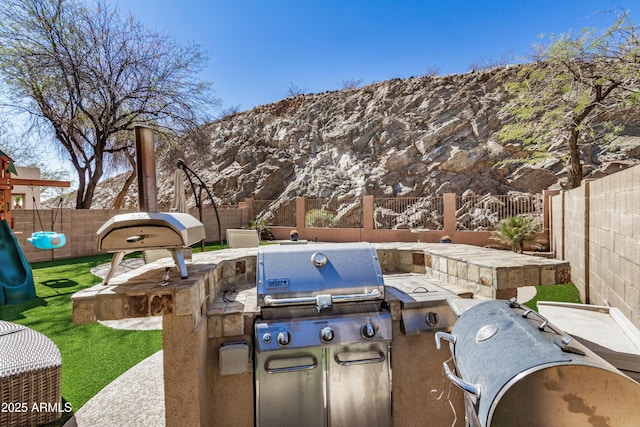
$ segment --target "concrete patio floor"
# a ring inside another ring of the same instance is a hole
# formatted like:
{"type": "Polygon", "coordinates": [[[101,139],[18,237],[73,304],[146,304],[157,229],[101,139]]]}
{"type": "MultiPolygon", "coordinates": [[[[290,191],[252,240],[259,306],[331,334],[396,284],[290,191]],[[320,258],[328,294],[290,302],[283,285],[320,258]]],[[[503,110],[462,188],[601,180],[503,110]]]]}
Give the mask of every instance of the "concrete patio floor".
{"type": "MultiPolygon", "coordinates": [[[[77,411],[71,419],[65,423],[63,427],[110,427],[114,426],[131,427],[137,426],[160,427],[165,427],[163,360],[163,352],[159,351],[131,368],[104,388],[77,411]]],[[[116,329],[135,330],[149,330],[162,328],[162,319],[159,315],[155,317],[136,318],[99,322],[105,326],[116,329]]],[[[140,257],[123,261],[116,271],[116,276],[144,265],[144,261],[140,257]]],[[[107,263],[94,268],[91,272],[98,277],[104,277],[111,266],[107,263]]]]}

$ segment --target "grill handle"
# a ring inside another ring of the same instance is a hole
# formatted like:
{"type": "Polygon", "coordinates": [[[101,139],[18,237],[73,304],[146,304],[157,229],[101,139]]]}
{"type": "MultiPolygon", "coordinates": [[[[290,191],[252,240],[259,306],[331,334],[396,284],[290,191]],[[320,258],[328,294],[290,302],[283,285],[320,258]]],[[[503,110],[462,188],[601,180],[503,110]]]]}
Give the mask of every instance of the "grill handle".
{"type": "MultiPolygon", "coordinates": [[[[453,345],[455,345],[457,339],[456,335],[451,334],[444,332],[439,331],[435,333],[435,336],[436,346],[439,351],[441,348],[441,339],[443,339],[453,345]]],[[[452,352],[453,354],[453,349],[452,352]]]]}
{"type": "Polygon", "coordinates": [[[265,366],[265,371],[270,374],[273,374],[289,372],[303,371],[315,369],[318,365],[318,360],[314,357],[310,357],[312,363],[307,364],[291,366],[276,368],[271,368],[268,361],[265,366]]]}
{"type": "MultiPolygon", "coordinates": [[[[267,306],[279,306],[298,305],[317,304],[317,297],[280,298],[274,298],[270,295],[266,295],[264,298],[264,304],[267,306]]],[[[358,294],[352,294],[331,296],[332,302],[353,302],[380,299],[381,293],[379,289],[375,289],[368,293],[358,294]]]]}
{"type": "Polygon", "coordinates": [[[453,374],[446,361],[443,364],[444,371],[447,378],[455,385],[465,392],[470,394],[479,400],[481,394],[480,385],[470,383],[453,374]]]}
{"type": "Polygon", "coordinates": [[[384,353],[380,351],[375,352],[368,352],[376,356],[370,358],[366,357],[361,359],[349,360],[343,360],[340,356],[349,353],[337,353],[334,355],[334,359],[339,365],[344,366],[358,365],[363,364],[384,362],[386,359],[384,353]]]}

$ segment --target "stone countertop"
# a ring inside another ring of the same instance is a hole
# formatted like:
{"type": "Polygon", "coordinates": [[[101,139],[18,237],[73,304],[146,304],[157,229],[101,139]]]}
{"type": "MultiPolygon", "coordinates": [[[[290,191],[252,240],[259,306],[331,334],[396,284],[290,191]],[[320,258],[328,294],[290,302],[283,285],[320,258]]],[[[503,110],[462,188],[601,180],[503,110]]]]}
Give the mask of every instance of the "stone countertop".
{"type": "Polygon", "coordinates": [[[208,334],[210,338],[230,337],[244,335],[251,335],[253,330],[253,323],[255,319],[261,313],[257,303],[257,289],[255,283],[230,286],[222,290],[221,295],[218,295],[211,305],[207,309],[206,313],[208,325],[208,334]]]}
{"type": "MultiPolygon", "coordinates": [[[[226,319],[226,325],[211,325],[216,334],[241,333],[251,333],[249,325],[260,312],[256,306],[255,287],[256,261],[257,248],[242,248],[193,254],[193,261],[187,264],[189,278],[181,279],[173,265],[172,258],[164,258],[114,277],[107,286],[97,285],[73,294],[73,321],[77,324],[94,322],[98,320],[115,320],[124,318],[166,315],[193,315],[195,326],[204,315],[209,319],[217,317],[226,319]],[[168,271],[168,280],[164,280],[168,271]]],[[[395,242],[375,244],[385,276],[387,304],[398,306],[393,315],[398,318],[398,310],[404,308],[435,305],[444,299],[455,300],[456,296],[469,297],[470,291],[425,275],[425,267],[431,259],[429,252],[463,256],[471,263],[475,259],[502,265],[514,262],[522,267],[530,262],[546,263],[545,259],[464,245],[395,242]],[[414,275],[392,274],[396,271],[411,272],[414,275]]]]}
{"type": "Polygon", "coordinates": [[[550,266],[563,265],[569,265],[568,261],[540,257],[524,254],[520,254],[504,250],[499,250],[464,244],[420,243],[388,242],[390,243],[375,243],[374,246],[379,250],[410,250],[417,251],[461,261],[468,263],[482,266],[502,268],[509,267],[522,267],[528,265],[546,265],[550,266]]]}
{"type": "MultiPolygon", "coordinates": [[[[255,284],[243,284],[226,287],[222,292],[207,309],[206,313],[207,317],[209,338],[233,337],[243,335],[252,335],[254,319],[260,315],[261,311],[257,304],[257,289],[255,284]]],[[[402,309],[408,309],[439,306],[447,306],[449,299],[461,299],[458,296],[432,283],[425,276],[418,274],[393,274],[384,276],[385,286],[385,302],[389,305],[393,320],[400,320],[402,309]]]]}
{"type": "Polygon", "coordinates": [[[75,293],[72,297],[73,307],[73,323],[78,324],[90,323],[99,320],[114,320],[139,317],[173,315],[193,315],[194,325],[198,323],[210,300],[222,295],[222,290],[241,284],[255,281],[255,263],[257,248],[231,249],[194,254],[192,263],[187,263],[188,278],[182,280],[171,258],[163,258],[115,277],[107,285],[99,284],[75,293]]]}

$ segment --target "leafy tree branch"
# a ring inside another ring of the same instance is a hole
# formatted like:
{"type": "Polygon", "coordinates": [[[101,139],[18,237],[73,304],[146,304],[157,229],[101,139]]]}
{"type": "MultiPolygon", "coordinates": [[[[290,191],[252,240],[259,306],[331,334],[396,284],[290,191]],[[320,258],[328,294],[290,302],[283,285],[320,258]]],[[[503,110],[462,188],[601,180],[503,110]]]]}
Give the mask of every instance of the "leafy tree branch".
{"type": "Polygon", "coordinates": [[[583,176],[580,146],[587,144],[606,145],[616,136],[622,127],[632,124],[640,111],[640,50],[639,27],[633,24],[626,11],[616,15],[615,22],[603,32],[598,32],[594,29],[585,29],[576,35],[570,33],[550,37],[548,43],[535,46],[535,62],[522,67],[518,80],[507,85],[508,89],[513,96],[503,109],[512,115],[512,120],[501,129],[500,137],[504,142],[519,141],[536,156],[547,152],[560,141],[568,162],[569,188],[579,187],[583,176]]]}

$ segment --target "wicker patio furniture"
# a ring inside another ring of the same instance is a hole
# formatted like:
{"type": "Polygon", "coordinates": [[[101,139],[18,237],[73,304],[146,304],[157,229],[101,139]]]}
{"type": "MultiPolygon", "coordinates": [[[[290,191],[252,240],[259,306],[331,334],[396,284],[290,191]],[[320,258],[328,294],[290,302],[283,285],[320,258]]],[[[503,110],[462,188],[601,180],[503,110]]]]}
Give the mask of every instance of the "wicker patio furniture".
{"type": "Polygon", "coordinates": [[[0,426],[6,427],[23,426],[34,426],[48,423],[61,418],[61,358],[60,351],[54,343],[44,335],[24,326],[5,321],[0,321],[0,405],[0,426]]]}

